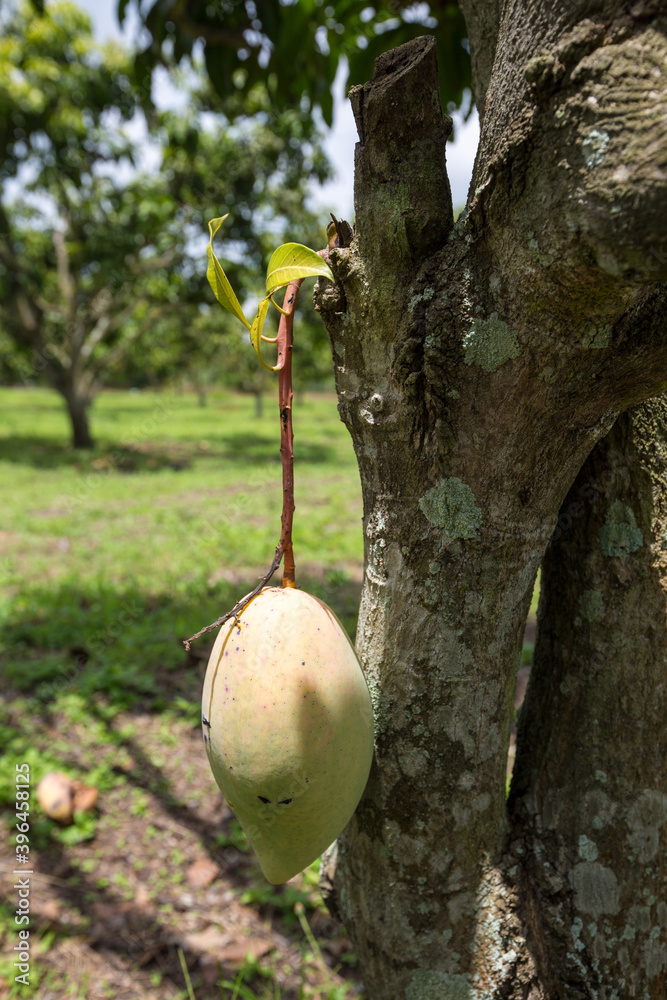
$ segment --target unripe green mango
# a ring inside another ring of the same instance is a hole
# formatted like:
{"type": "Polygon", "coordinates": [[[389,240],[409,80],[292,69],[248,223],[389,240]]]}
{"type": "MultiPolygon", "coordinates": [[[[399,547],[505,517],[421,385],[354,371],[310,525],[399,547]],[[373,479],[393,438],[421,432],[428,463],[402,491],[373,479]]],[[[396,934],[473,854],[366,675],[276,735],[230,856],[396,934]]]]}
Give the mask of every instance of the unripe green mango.
{"type": "Polygon", "coordinates": [[[275,885],[289,879],[315,860],[335,839],[350,820],[366,785],[373,755],[373,717],[369,691],[353,647],[342,625],[324,602],[295,588],[265,588],[239,612],[239,625],[232,620],[222,627],[210,656],[205,679],[202,705],[204,738],[214,778],[250,840],[267,880],[275,885]]]}

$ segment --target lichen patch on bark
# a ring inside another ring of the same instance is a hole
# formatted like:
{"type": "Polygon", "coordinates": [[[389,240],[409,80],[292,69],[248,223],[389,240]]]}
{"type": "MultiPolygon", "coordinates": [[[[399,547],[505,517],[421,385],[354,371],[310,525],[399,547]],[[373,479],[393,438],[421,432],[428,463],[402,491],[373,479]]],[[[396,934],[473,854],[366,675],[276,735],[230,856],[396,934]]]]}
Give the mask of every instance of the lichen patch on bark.
{"type": "Polygon", "coordinates": [[[582,862],[574,866],[570,874],[570,881],[574,890],[574,905],[579,911],[595,916],[599,916],[603,914],[617,914],[620,908],[619,901],[620,890],[617,878],[612,870],[596,862],[582,862]]]}
{"type": "Polygon", "coordinates": [[[660,834],[660,829],[667,821],[667,795],[657,790],[644,790],[633,805],[628,814],[628,824],[631,830],[628,839],[633,855],[639,863],[644,864],[654,860],[659,850],[660,834]]]}
{"type": "Polygon", "coordinates": [[[605,157],[605,151],[609,141],[609,134],[604,130],[596,128],[590,131],[583,141],[582,146],[582,150],[585,162],[587,167],[592,168],[602,163],[605,157]]]}
{"type": "Polygon", "coordinates": [[[419,499],[419,505],[423,513],[432,524],[443,528],[451,538],[474,538],[482,522],[482,512],[475,502],[475,496],[470,487],[461,480],[455,477],[444,479],[419,499]]]}
{"type": "Polygon", "coordinates": [[[494,312],[486,319],[475,318],[472,322],[470,329],[464,338],[465,360],[466,365],[476,365],[488,372],[492,372],[496,370],[507,361],[518,356],[520,352],[520,347],[516,334],[510,330],[505,322],[499,319],[498,314],[494,312]]]}
{"type": "Polygon", "coordinates": [[[599,620],[603,613],[603,601],[602,594],[596,590],[585,590],[581,595],[579,599],[579,605],[580,615],[589,622],[593,622],[599,620]]]}
{"type": "Polygon", "coordinates": [[[609,508],[605,522],[599,533],[599,544],[604,554],[610,557],[620,557],[624,559],[644,545],[643,534],[637,526],[636,517],[630,508],[619,500],[615,500],[609,508]]]}
{"type": "Polygon", "coordinates": [[[479,993],[471,986],[469,976],[462,974],[445,974],[436,971],[422,970],[416,970],[405,994],[406,1000],[477,1000],[479,993]]]}
{"type": "Polygon", "coordinates": [[[606,324],[597,326],[594,324],[588,327],[584,333],[581,343],[583,347],[598,350],[606,348],[609,344],[611,338],[612,330],[611,324],[606,324]]]}
{"type": "Polygon", "coordinates": [[[594,842],[583,833],[579,838],[578,850],[579,856],[582,860],[591,862],[596,861],[598,854],[598,848],[594,842]]]}

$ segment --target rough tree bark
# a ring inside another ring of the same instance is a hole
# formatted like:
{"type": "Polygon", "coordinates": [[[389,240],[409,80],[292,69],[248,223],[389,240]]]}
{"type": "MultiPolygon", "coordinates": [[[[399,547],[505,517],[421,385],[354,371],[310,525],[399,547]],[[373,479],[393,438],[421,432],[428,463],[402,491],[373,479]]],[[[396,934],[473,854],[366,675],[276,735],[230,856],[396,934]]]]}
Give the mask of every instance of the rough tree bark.
{"type": "Polygon", "coordinates": [[[611,431],[621,413],[667,388],[667,227],[666,42],[657,4],[639,3],[619,14],[617,4],[509,2],[501,5],[461,1],[469,21],[475,78],[488,95],[467,214],[454,225],[445,166],[445,144],[450,124],[439,107],[434,43],[423,37],[378,59],[373,80],[350,94],[359,133],[355,184],[356,236],[351,246],[330,252],[336,284],[320,281],[315,295],[332,343],[340,410],[357,450],[364,504],[365,572],[357,644],[376,708],[376,757],[367,789],[354,818],[324,863],[325,894],[353,937],[369,1000],[485,1000],[489,998],[664,997],[667,935],[659,854],[665,787],[664,620],[659,515],[662,488],[662,409],[638,410],[611,431]],[[596,444],[591,462],[609,463],[610,473],[595,502],[548,551],[536,673],[523,718],[511,813],[506,806],[505,773],[518,656],[534,580],[569,490],[596,444]],[[474,48],[491,33],[498,40],[493,63],[474,48]],[[646,618],[660,637],[651,648],[646,618]]]}
{"type": "Polygon", "coordinates": [[[520,720],[520,739],[510,801],[523,908],[547,997],[664,997],[667,993],[667,869],[663,837],[667,820],[667,557],[667,401],[664,396],[625,413],[587,460],[569,493],[543,563],[538,639],[529,692],[520,720]]]}

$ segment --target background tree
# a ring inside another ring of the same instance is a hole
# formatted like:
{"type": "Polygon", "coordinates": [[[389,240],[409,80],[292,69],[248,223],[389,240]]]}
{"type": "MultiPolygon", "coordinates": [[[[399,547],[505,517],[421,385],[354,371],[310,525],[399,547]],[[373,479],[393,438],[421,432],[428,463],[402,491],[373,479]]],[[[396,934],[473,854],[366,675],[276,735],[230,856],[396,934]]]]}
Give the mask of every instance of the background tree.
{"type": "Polygon", "coordinates": [[[454,226],[444,157],[450,123],[439,110],[435,44],[424,37],[380,57],[371,82],[350,92],[359,134],[355,186],[356,236],[352,244],[329,253],[337,284],[321,282],[315,294],[333,344],[340,409],[356,446],[364,500],[365,576],[356,644],[375,700],[376,758],[362,803],[324,865],[323,886],[353,938],[369,999],[663,997],[667,980],[665,836],[667,822],[665,501],[667,444],[664,400],[639,405],[667,387],[666,132],[667,26],[659,4],[539,3],[513,0],[503,6],[463,0],[483,127],[467,211],[454,226]],[[535,666],[520,724],[516,773],[507,809],[505,775],[518,657],[536,571],[545,558],[535,666]]]}
{"type": "MultiPolygon", "coordinates": [[[[174,384],[181,388],[188,386],[196,390],[201,406],[206,405],[209,389],[222,386],[254,395],[257,417],[263,416],[266,394],[273,400],[275,393],[275,378],[258,364],[247,333],[232,318],[228,319],[219,309],[210,310],[207,303],[199,303],[175,318],[168,312],[159,319],[153,336],[142,339],[106,377],[106,385],[142,387],[174,384]]],[[[299,329],[299,343],[295,346],[299,374],[293,383],[297,393],[309,389],[334,389],[330,351],[326,331],[306,299],[297,314],[299,329]]]]}
{"type": "MultiPolygon", "coordinates": [[[[204,85],[195,80],[187,115],[165,112],[141,116],[139,91],[133,85],[130,57],[115,46],[98,47],[92,39],[89,20],[71,4],[53,4],[38,18],[25,7],[6,24],[0,57],[0,109],[4,106],[4,147],[0,147],[0,163],[5,184],[0,209],[0,325],[23,353],[19,371],[25,379],[39,373],[64,397],[71,420],[75,447],[92,445],[87,412],[105,372],[112,371],[132,346],[156,328],[157,317],[168,313],[173,324],[188,322],[188,307],[207,295],[201,260],[208,215],[234,207],[230,231],[236,263],[252,273],[284,232],[312,228],[313,218],[304,207],[307,176],[326,177],[328,166],[311,128],[307,145],[304,141],[301,115],[287,111],[269,124],[259,113],[230,130],[225,119],[209,114],[204,85]],[[121,125],[133,115],[134,136],[143,121],[160,161],[159,172],[138,169],[135,140],[121,125]]],[[[254,98],[257,109],[263,105],[259,91],[254,98]]]]}
{"type": "MultiPolygon", "coordinates": [[[[441,96],[445,106],[459,107],[471,82],[465,22],[458,4],[447,0],[416,4],[409,0],[397,0],[372,6],[362,0],[301,0],[287,5],[276,0],[208,3],[203,0],[159,0],[146,6],[137,0],[118,0],[118,15],[122,24],[129,9],[137,14],[151,41],[137,57],[137,73],[146,76],[156,64],[171,66],[191,58],[197,44],[202,45],[208,74],[217,93],[237,114],[258,84],[267,90],[272,106],[279,111],[297,107],[309,114],[319,107],[327,124],[331,125],[333,116],[332,84],[341,61],[346,59],[349,70],[348,83],[361,83],[370,76],[377,55],[424,33],[435,33],[439,57],[449,71],[441,80],[441,96]]],[[[490,48],[484,55],[491,65],[493,53],[490,48]]]]}
{"type": "Polygon", "coordinates": [[[216,387],[225,386],[255,395],[257,415],[261,415],[263,394],[272,384],[269,374],[252,362],[254,352],[247,337],[204,303],[183,310],[175,317],[166,312],[157,322],[153,336],[143,339],[115,368],[107,380],[107,384],[118,387],[132,385],[136,387],[174,385],[179,392],[189,388],[196,392],[201,406],[207,406],[209,389],[216,387]]]}

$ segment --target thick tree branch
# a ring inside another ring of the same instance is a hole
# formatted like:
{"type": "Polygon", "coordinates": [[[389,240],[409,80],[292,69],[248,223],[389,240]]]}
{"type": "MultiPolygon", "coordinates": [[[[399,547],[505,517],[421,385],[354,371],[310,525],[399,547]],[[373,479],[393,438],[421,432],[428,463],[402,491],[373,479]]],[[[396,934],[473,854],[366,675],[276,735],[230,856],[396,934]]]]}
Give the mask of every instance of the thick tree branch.
{"type": "Polygon", "coordinates": [[[39,329],[39,324],[32,307],[26,295],[22,292],[18,292],[15,297],[15,301],[18,317],[21,324],[30,337],[34,338],[39,329]]]}
{"type": "Polygon", "coordinates": [[[486,94],[491,76],[498,38],[502,0],[458,0],[466,22],[472,63],[472,79],[474,92],[480,119],[484,117],[486,94]]]}
{"type": "Polygon", "coordinates": [[[598,390],[604,399],[620,411],[664,392],[667,388],[667,284],[648,286],[624,313],[614,327],[610,339],[610,352],[600,370],[600,385],[598,390]]]}
{"type": "Polygon", "coordinates": [[[667,279],[667,131],[664,126],[667,106],[667,36],[655,3],[637,4],[629,11],[609,1],[602,4],[535,4],[520,0],[508,0],[503,14],[502,41],[494,67],[472,188],[474,216],[490,226],[489,236],[505,256],[511,245],[514,268],[519,255],[538,264],[536,291],[555,281],[566,284],[584,269],[594,268],[634,285],[667,279]]]}
{"type": "Polygon", "coordinates": [[[355,194],[356,228],[363,255],[371,262],[374,258],[386,268],[396,272],[414,267],[416,262],[442,248],[453,223],[451,197],[445,162],[446,140],[451,131],[451,120],[443,114],[440,106],[435,39],[423,36],[377,58],[373,79],[365,85],[352,88],[350,96],[359,135],[355,161],[355,194]]]}
{"type": "Polygon", "coordinates": [[[51,362],[54,358],[64,372],[68,371],[71,367],[72,363],[71,353],[52,338],[44,340],[40,353],[51,362]]]}
{"type": "Polygon", "coordinates": [[[69,267],[69,256],[66,245],[64,234],[58,230],[53,231],[53,241],[56,257],[58,286],[64,305],[64,314],[71,321],[75,318],[76,304],[75,298],[76,286],[69,267]]]}
{"type": "Polygon", "coordinates": [[[89,331],[83,335],[79,356],[84,364],[91,355],[98,343],[100,343],[111,329],[111,317],[107,312],[98,318],[95,324],[89,331]]]}
{"type": "Polygon", "coordinates": [[[34,302],[43,313],[48,312],[55,314],[65,321],[68,319],[68,313],[66,309],[45,299],[40,295],[36,295],[32,298],[34,302]]]}
{"type": "MultiPolygon", "coordinates": [[[[113,300],[110,294],[104,306],[98,305],[99,316],[93,327],[84,335],[80,352],[80,356],[84,362],[91,356],[98,343],[102,341],[107,334],[119,329],[132,317],[138,307],[149,302],[145,296],[138,296],[130,301],[124,308],[113,314],[111,311],[113,300]],[[106,307],[106,311],[101,310],[106,307]]],[[[156,314],[153,309],[151,322],[153,322],[156,314]]],[[[159,309],[156,313],[161,314],[165,310],[159,309]]]]}
{"type": "Polygon", "coordinates": [[[166,307],[155,306],[150,309],[144,321],[137,326],[131,334],[121,340],[96,363],[89,363],[87,368],[90,384],[94,383],[102,370],[114,364],[126,354],[129,348],[148,332],[154,325],[156,321],[164,312],[166,307]]]}
{"type": "MultiPolygon", "coordinates": [[[[595,167],[603,166],[611,187],[625,158],[614,126],[606,146],[593,134],[608,116],[647,138],[639,117],[644,111],[652,141],[638,157],[639,201],[654,198],[662,186],[662,132],[654,115],[662,100],[648,94],[645,109],[632,96],[628,51],[641,63],[637,77],[645,81],[650,52],[645,4],[620,14],[611,3],[550,5],[506,0],[469,213],[443,240],[431,188],[420,197],[422,173],[443,177],[418,146],[431,88],[424,40],[404,46],[378,63],[372,83],[352,94],[361,139],[357,151],[357,237],[349,247],[329,251],[338,287],[320,285],[317,297],[333,346],[340,412],[355,442],[364,500],[365,575],[356,644],[373,695],[376,719],[376,763],[358,811],[339,841],[336,889],[372,998],[482,995],[496,1000],[592,996],[585,983],[577,994],[551,980],[542,992],[517,917],[516,885],[523,859],[519,850],[502,862],[508,828],[504,785],[517,662],[533,582],[564,500],[584,461],[625,407],[665,384],[665,298],[660,261],[642,276],[623,269],[636,253],[656,250],[654,226],[632,218],[629,201],[610,199],[609,216],[621,229],[615,264],[602,253],[614,226],[598,216],[593,197],[607,198],[595,179],[595,167]],[[408,224],[415,219],[417,236],[413,258],[408,224]]],[[[560,715],[549,720],[550,762],[566,780],[576,770],[569,755],[557,756],[560,715]]],[[[588,935],[607,938],[605,906],[589,918],[588,935]]],[[[558,626],[566,644],[575,626],[570,607],[558,626]]],[[[663,83],[661,40],[657,40],[656,89],[663,83]]],[[[583,887],[595,910],[599,879],[583,887]]],[[[551,918],[537,914],[528,920],[539,945],[538,926],[551,918]]],[[[662,949],[644,956],[664,968],[662,949]]],[[[635,490],[633,464],[621,484],[635,490]]],[[[568,945],[576,960],[583,937],[568,945]]]]}
{"type": "Polygon", "coordinates": [[[554,537],[543,563],[537,646],[529,688],[520,719],[518,751],[510,801],[514,819],[512,847],[521,872],[524,910],[548,998],[603,995],[661,1000],[665,996],[666,936],[665,879],[664,825],[667,820],[667,575],[665,563],[667,402],[662,397],[625,413],[585,463],[562,507],[554,537]]]}

